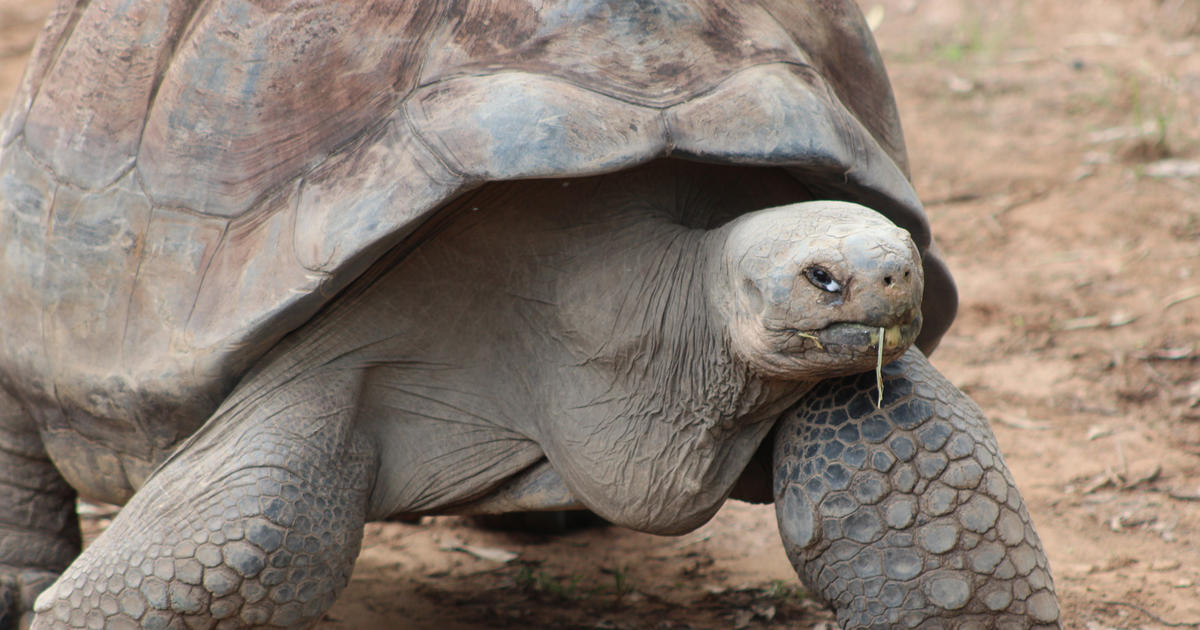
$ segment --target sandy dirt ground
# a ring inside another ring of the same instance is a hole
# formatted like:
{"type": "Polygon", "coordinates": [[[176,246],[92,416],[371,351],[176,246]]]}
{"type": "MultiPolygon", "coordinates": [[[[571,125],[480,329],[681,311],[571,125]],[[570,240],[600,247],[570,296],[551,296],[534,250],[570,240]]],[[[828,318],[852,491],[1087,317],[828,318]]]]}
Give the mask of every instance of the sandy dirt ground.
{"type": "MultiPolygon", "coordinates": [[[[958,321],[934,357],[935,364],[986,409],[1050,555],[1067,627],[1087,630],[1200,627],[1200,0],[885,0],[864,2],[891,72],[908,139],[915,185],[928,206],[935,234],[960,284],[962,305],[958,321]]],[[[823,628],[832,617],[801,590],[779,545],[771,507],[730,504],[707,526],[680,538],[661,538],[608,527],[555,537],[482,531],[450,517],[416,524],[370,524],[352,583],[319,627],[461,630],[488,628],[823,628]]],[[[0,102],[12,93],[48,1],[0,0],[0,102]]],[[[89,532],[104,525],[103,513],[86,518],[89,532]]]]}

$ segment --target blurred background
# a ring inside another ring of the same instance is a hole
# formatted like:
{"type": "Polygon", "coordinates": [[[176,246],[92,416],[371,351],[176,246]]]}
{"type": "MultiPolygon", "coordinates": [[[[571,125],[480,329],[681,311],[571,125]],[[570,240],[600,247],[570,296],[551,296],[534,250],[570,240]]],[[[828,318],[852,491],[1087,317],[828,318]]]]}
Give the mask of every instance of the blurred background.
{"type": "MultiPolygon", "coordinates": [[[[879,40],[894,85],[910,151],[912,175],[961,290],[960,317],[933,358],[938,367],[987,410],[1051,558],[1067,627],[1088,629],[1200,627],[1200,0],[885,0],[860,3],[879,40]]],[[[419,524],[371,524],[354,581],[320,628],[389,628],[404,619],[414,628],[821,628],[831,619],[800,590],[777,541],[772,508],[730,504],[710,525],[676,540],[613,529],[551,537],[478,531],[453,518],[427,519],[419,524]]],[[[43,0],[0,0],[0,102],[8,103],[49,3],[43,0]]],[[[85,505],[85,528],[92,534],[105,524],[111,509],[85,505]]]]}

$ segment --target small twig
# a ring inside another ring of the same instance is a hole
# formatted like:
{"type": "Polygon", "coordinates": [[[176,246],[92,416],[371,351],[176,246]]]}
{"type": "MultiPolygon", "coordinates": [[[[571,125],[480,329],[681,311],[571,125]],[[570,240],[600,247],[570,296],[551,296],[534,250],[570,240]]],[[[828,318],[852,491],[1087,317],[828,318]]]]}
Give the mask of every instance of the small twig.
{"type": "MultiPolygon", "coordinates": [[[[1121,491],[1132,491],[1143,485],[1152,483],[1162,478],[1162,465],[1156,465],[1152,470],[1141,476],[1131,480],[1126,479],[1127,471],[1118,472],[1108,468],[1103,474],[1099,475],[1081,489],[1082,494],[1092,494],[1104,488],[1111,487],[1121,491]]],[[[1120,465],[1124,468],[1125,464],[1123,457],[1120,465]]]]}
{"type": "Polygon", "coordinates": [[[1193,299],[1200,298],[1200,291],[1196,291],[1188,294],[1173,298],[1166,302],[1162,310],[1165,311],[1179,304],[1193,299]]]}
{"type": "Polygon", "coordinates": [[[877,389],[876,409],[881,408],[883,396],[882,362],[886,331],[884,327],[880,327],[878,331],[879,336],[878,341],[877,363],[875,370],[877,389]]]}
{"type": "Polygon", "coordinates": [[[1130,608],[1144,615],[1154,622],[1158,624],[1170,627],[1200,627],[1200,621],[1190,622],[1169,622],[1154,614],[1142,607],[1132,603],[1119,601],[1103,600],[1101,603],[1108,605],[1125,607],[1130,608]]]}
{"type": "Polygon", "coordinates": [[[1137,320],[1138,316],[1123,312],[1113,314],[1106,319],[1099,316],[1087,316],[1069,319],[1058,324],[1056,328],[1062,331],[1073,331],[1097,329],[1108,329],[1121,327],[1131,324],[1137,320]]]}
{"type": "Polygon", "coordinates": [[[815,334],[798,331],[794,331],[793,334],[796,336],[813,341],[819,350],[824,350],[819,337],[815,334]]]}

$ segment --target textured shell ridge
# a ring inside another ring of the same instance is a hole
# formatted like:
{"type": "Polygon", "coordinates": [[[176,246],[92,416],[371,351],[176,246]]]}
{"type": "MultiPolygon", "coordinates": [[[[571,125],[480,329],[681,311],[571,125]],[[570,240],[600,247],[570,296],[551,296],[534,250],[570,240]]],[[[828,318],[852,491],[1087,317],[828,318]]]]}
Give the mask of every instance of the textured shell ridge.
{"type": "Polygon", "coordinates": [[[437,8],[436,3],[407,3],[385,0],[368,3],[308,3],[291,12],[271,11],[272,7],[238,0],[213,0],[202,18],[197,19],[164,77],[156,108],[149,114],[142,149],[148,159],[141,166],[155,202],[186,205],[208,213],[234,217],[253,207],[263,191],[274,188],[345,144],[386,115],[412,87],[437,8]],[[222,117],[211,117],[210,112],[223,112],[222,117]]]}
{"type": "Polygon", "coordinates": [[[48,67],[54,63],[74,26],[90,0],[59,0],[49,16],[36,42],[20,84],[7,111],[0,119],[0,146],[8,146],[20,135],[30,107],[48,67]]]}
{"type": "Polygon", "coordinates": [[[59,179],[83,188],[99,188],[117,180],[136,159],[144,122],[162,75],[172,57],[174,45],[195,9],[195,0],[121,2],[114,0],[93,0],[86,5],[33,99],[22,131],[33,154],[51,166],[59,179]],[[78,81],[79,76],[92,77],[91,81],[78,81]]]}
{"type": "Polygon", "coordinates": [[[45,326],[46,348],[17,358],[0,351],[0,371],[54,372],[80,344],[92,368],[82,374],[61,366],[53,377],[82,399],[111,386],[97,375],[118,374],[129,391],[145,391],[147,398],[216,400],[282,335],[306,321],[384,253],[400,244],[445,202],[486,181],[588,175],[616,171],[666,156],[730,164],[783,166],[827,196],[871,204],[911,231],[923,251],[931,244],[924,213],[911,187],[894,105],[871,40],[853,3],[654,0],[645,2],[401,1],[279,3],[239,0],[127,1],[142,14],[116,15],[117,0],[91,0],[57,10],[6,120],[0,157],[0,273],[19,279],[0,290],[0,310],[16,313],[11,342],[45,326]],[[38,296],[54,293],[75,303],[54,309],[38,296]],[[77,80],[96,67],[98,83],[77,80]],[[44,269],[20,258],[46,258],[44,269]],[[103,41],[105,23],[117,29],[103,41]]]}
{"type": "Polygon", "coordinates": [[[631,104],[648,107],[664,107],[676,104],[708,89],[733,67],[786,59],[807,59],[804,51],[756,2],[699,1],[616,2],[574,0],[549,4],[536,11],[523,2],[457,3],[448,20],[447,35],[429,52],[419,86],[424,87],[442,79],[468,75],[476,76],[506,69],[553,76],[631,104]],[[491,28],[498,22],[505,24],[508,30],[491,28]],[[748,29],[754,32],[750,37],[738,36],[748,29]]]}

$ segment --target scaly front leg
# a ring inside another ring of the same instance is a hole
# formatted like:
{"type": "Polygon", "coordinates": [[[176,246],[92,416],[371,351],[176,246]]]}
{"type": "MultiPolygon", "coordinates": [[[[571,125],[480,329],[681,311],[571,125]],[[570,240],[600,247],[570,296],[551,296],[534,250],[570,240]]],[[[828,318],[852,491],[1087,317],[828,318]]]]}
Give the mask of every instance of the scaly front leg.
{"type": "Polygon", "coordinates": [[[373,447],[353,431],[359,378],[354,373],[330,370],[297,378],[265,392],[243,391],[239,402],[222,408],[149,479],[111,524],[37,601],[34,628],[303,628],[318,620],[347,582],[360,545],[367,501],[377,464],[373,447]]]}
{"type": "Polygon", "coordinates": [[[774,453],[774,492],[781,535],[789,558],[807,587],[835,607],[842,628],[1059,628],[1059,610],[1047,561],[1027,512],[986,421],[978,407],[937,372],[917,349],[885,367],[883,407],[877,409],[874,373],[825,381],[780,419],[774,453]]]}

